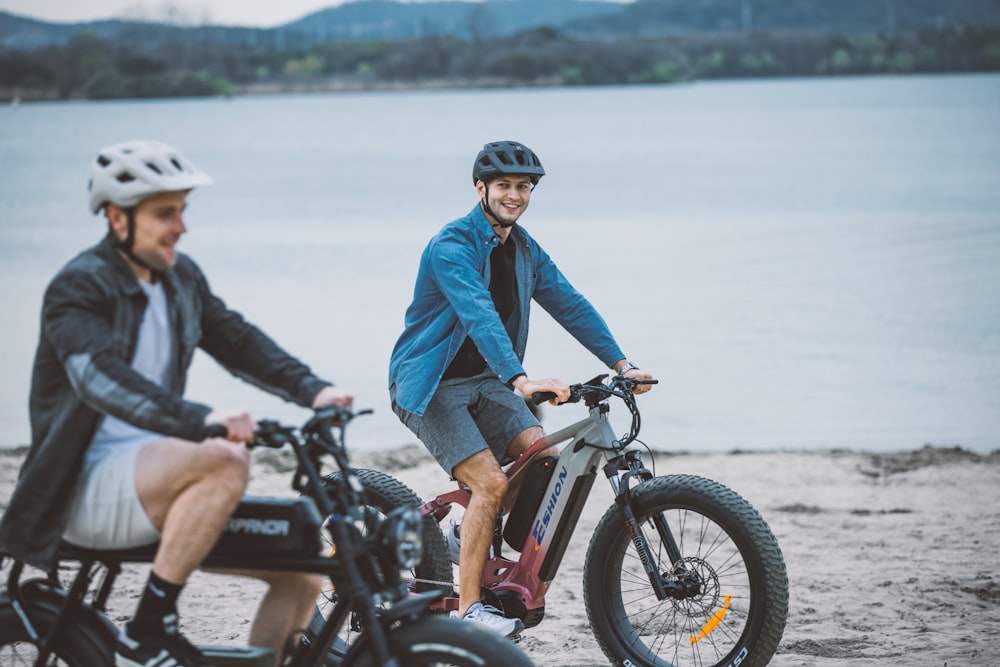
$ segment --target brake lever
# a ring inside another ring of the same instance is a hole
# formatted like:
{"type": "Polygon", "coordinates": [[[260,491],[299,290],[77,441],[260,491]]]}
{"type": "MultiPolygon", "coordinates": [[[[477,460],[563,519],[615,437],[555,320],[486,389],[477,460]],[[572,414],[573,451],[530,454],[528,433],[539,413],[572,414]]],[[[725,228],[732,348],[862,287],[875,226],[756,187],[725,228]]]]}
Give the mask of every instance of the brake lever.
{"type": "Polygon", "coordinates": [[[280,449],[289,443],[294,429],[290,427],[284,427],[278,422],[270,420],[263,420],[258,423],[253,439],[246,444],[250,448],[265,447],[275,449],[280,449]]]}

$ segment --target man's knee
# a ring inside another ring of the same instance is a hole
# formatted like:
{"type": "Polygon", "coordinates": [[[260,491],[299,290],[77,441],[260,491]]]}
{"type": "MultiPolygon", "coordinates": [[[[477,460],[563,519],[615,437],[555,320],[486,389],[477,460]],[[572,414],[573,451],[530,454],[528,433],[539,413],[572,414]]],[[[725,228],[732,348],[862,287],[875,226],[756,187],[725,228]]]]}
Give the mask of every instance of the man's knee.
{"type": "Polygon", "coordinates": [[[461,483],[469,487],[475,498],[478,494],[480,499],[488,498],[499,499],[506,493],[509,481],[489,449],[481,451],[457,465],[454,469],[453,474],[461,483]]]}
{"type": "Polygon", "coordinates": [[[221,440],[209,440],[198,446],[203,449],[199,454],[198,465],[203,476],[212,478],[236,493],[242,494],[248,484],[250,464],[249,453],[245,447],[233,445],[221,440]]]}
{"type": "Polygon", "coordinates": [[[506,494],[508,487],[508,479],[504,473],[498,468],[496,470],[484,471],[469,485],[472,490],[473,495],[479,493],[489,498],[497,500],[501,499],[506,494]]]}

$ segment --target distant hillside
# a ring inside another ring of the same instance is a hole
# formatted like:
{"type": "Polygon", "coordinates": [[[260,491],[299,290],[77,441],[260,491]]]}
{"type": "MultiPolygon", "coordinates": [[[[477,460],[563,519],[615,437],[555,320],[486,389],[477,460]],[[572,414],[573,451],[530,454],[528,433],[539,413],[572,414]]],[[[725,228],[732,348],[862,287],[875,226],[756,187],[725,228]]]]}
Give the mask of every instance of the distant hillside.
{"type": "Polygon", "coordinates": [[[504,36],[543,26],[557,28],[573,20],[590,19],[597,26],[608,16],[620,12],[623,6],[619,3],[590,0],[490,0],[483,2],[446,1],[403,3],[386,0],[366,0],[333,7],[310,15],[298,21],[285,25],[281,29],[307,36],[319,42],[345,40],[383,40],[410,39],[435,35],[459,37],[465,39],[504,36]]]}
{"type": "Polygon", "coordinates": [[[53,24],[0,13],[0,100],[106,99],[436,87],[650,84],[717,78],[973,72],[1000,72],[1000,0],[639,0],[632,4],[576,0],[499,0],[408,3],[366,0],[322,11],[275,29],[204,25],[186,27],[148,22],[106,21],[77,24],[53,24]]]}
{"type": "Polygon", "coordinates": [[[69,24],[48,23],[0,11],[0,48],[28,50],[67,43],[78,35],[88,33],[101,39],[119,41],[131,46],[153,48],[167,44],[213,44],[283,50],[305,48],[313,44],[338,41],[402,40],[433,36],[450,36],[466,39],[509,36],[525,30],[542,27],[558,27],[572,20],[598,17],[619,12],[623,6],[619,3],[590,0],[490,0],[483,2],[446,1],[413,3],[388,0],[359,0],[316,12],[292,23],[268,29],[210,25],[182,26],[137,21],[115,20],[69,24]]]}
{"type": "Polygon", "coordinates": [[[1000,26],[1000,0],[639,0],[630,4],[592,0],[510,0],[410,2],[387,0],[359,0],[313,13],[295,22],[269,29],[214,25],[182,26],[137,21],[115,20],[69,24],[49,23],[0,11],[0,49],[29,51],[47,46],[65,44],[82,33],[147,51],[170,44],[193,45],[211,44],[282,51],[307,48],[316,44],[345,41],[404,40],[441,36],[477,41],[511,36],[525,31],[545,27],[569,37],[604,39],[620,37],[656,37],[695,33],[782,29],[806,30],[845,35],[870,33],[887,34],[903,31],[1000,26]]]}
{"type": "Polygon", "coordinates": [[[714,32],[785,29],[810,30],[846,35],[868,33],[892,33],[902,31],[937,30],[967,27],[1000,27],[1000,3],[996,0],[697,0],[638,0],[613,14],[599,18],[583,17],[566,23],[564,29],[578,35],[624,35],[636,37],[652,37],[695,32],[714,32]]]}

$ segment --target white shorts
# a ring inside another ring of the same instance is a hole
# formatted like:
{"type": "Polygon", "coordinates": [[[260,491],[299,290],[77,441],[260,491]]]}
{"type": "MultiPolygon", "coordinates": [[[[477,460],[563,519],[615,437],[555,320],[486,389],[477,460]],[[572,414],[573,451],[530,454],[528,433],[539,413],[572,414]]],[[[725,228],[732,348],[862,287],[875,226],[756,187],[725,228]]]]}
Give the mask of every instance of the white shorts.
{"type": "Polygon", "coordinates": [[[160,540],[160,534],[151,522],[138,497],[136,486],[136,468],[139,451],[147,443],[121,447],[111,455],[85,464],[80,483],[72,503],[69,522],[63,536],[64,540],[75,545],[93,549],[124,549],[152,544],[160,540]]]}

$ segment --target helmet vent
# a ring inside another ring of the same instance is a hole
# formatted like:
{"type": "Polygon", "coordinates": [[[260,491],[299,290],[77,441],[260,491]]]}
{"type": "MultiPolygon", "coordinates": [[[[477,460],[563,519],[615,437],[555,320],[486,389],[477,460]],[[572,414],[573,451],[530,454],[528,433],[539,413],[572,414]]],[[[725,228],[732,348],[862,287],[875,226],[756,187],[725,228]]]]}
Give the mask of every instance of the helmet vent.
{"type": "Polygon", "coordinates": [[[96,214],[109,202],[123,208],[135,206],[145,199],[158,193],[186,191],[212,183],[211,178],[189,161],[174,147],[159,141],[145,140],[132,140],[101,149],[90,167],[92,184],[89,199],[90,211],[96,214]]]}
{"type": "Polygon", "coordinates": [[[531,149],[517,142],[506,141],[485,144],[477,156],[473,168],[473,183],[482,180],[486,182],[502,174],[511,174],[528,175],[535,184],[545,172],[538,157],[531,149]]]}

